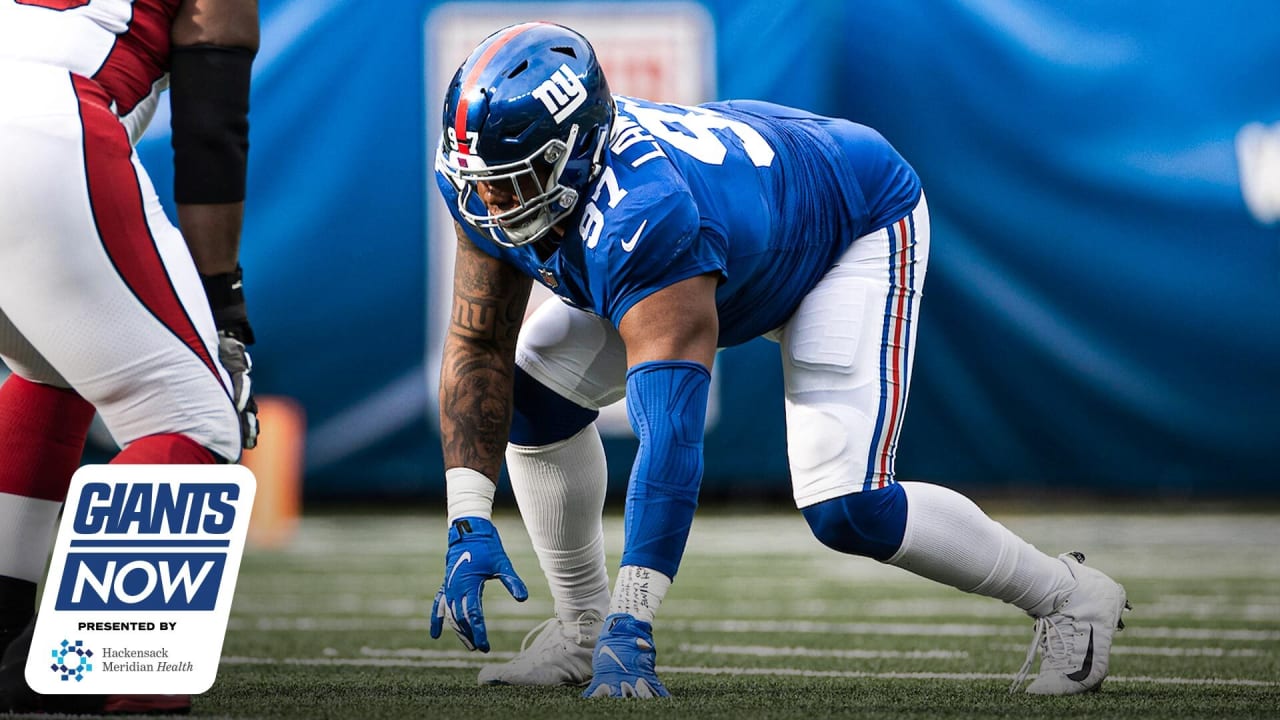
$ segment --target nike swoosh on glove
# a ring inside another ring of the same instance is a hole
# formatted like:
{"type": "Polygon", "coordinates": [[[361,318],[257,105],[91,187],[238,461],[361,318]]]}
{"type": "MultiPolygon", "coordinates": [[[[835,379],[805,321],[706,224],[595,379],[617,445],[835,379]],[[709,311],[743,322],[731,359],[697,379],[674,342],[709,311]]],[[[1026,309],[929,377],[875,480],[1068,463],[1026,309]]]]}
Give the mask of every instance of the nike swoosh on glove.
{"type": "Polygon", "coordinates": [[[435,597],[431,614],[430,637],[439,638],[446,620],[467,649],[488,652],[490,648],[482,609],[482,595],[484,582],[497,578],[516,600],[522,602],[528,598],[528,589],[516,573],[504,550],[497,530],[489,520],[477,517],[464,517],[454,520],[449,531],[449,544],[446,557],[444,582],[435,597]]]}
{"type": "Polygon", "coordinates": [[[581,697],[588,698],[610,697],[637,698],[671,697],[669,693],[656,674],[656,649],[653,639],[651,624],[624,613],[614,613],[604,620],[604,629],[597,641],[593,655],[593,679],[581,697]]]}

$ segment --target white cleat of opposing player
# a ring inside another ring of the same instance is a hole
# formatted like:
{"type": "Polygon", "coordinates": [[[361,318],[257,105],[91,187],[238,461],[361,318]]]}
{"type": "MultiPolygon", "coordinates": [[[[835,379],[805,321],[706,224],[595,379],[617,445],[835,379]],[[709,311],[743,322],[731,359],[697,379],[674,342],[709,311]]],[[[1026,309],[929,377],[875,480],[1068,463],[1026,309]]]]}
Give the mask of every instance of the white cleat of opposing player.
{"type": "Polygon", "coordinates": [[[1040,669],[1035,679],[1025,690],[1029,694],[1052,695],[1066,695],[1098,690],[1107,676],[1113,635],[1123,628],[1122,612],[1129,608],[1124,587],[1098,570],[1083,565],[1084,556],[1076,551],[1058,556],[1076,579],[1077,584],[1051,613],[1036,619],[1034,636],[1025,662],[1009,690],[1015,693],[1026,678],[1038,649],[1043,656],[1040,669]]]}
{"type": "Polygon", "coordinates": [[[562,621],[558,616],[550,618],[532,629],[525,637],[519,655],[505,663],[489,665],[479,671],[478,683],[482,685],[571,686],[585,686],[592,678],[592,654],[603,623],[602,615],[589,609],[571,621],[562,621]]]}

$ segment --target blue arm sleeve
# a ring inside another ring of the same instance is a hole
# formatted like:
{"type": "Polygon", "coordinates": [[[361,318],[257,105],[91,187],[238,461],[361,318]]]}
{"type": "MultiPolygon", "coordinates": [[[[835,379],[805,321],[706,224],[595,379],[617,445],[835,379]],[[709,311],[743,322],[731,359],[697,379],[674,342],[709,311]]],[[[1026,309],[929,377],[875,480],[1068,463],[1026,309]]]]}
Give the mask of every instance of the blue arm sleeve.
{"type": "Polygon", "coordinates": [[[621,564],[647,567],[674,579],[685,547],[692,522],[703,472],[703,437],[711,373],[700,363],[685,361],[657,361],[638,364],[629,371],[627,378],[627,405],[630,422],[641,442],[631,475],[626,501],[624,549],[621,564]]]}

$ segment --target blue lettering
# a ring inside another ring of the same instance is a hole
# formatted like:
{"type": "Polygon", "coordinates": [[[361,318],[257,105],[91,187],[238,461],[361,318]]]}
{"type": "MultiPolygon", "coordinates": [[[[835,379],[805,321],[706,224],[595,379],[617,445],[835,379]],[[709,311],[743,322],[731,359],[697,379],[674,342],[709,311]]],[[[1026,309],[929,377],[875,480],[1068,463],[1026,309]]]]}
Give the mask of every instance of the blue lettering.
{"type": "Polygon", "coordinates": [[[137,524],[139,532],[146,533],[158,533],[161,529],[152,526],[151,520],[152,496],[152,486],[148,484],[135,484],[129,485],[123,509],[108,532],[115,533],[128,533],[130,525],[137,524]]]}
{"type": "Polygon", "coordinates": [[[102,509],[102,503],[109,499],[111,495],[111,487],[104,483],[87,483],[82,492],[73,525],[75,532],[83,534],[97,533],[102,530],[103,525],[110,515],[102,514],[94,511],[102,509]]]}
{"type": "Polygon", "coordinates": [[[199,483],[178,485],[137,483],[88,483],[82,492],[73,525],[77,534],[200,534],[226,534],[232,530],[236,514],[235,502],[239,497],[239,486],[231,483],[199,483]]]}
{"type": "Polygon", "coordinates": [[[55,606],[57,610],[102,611],[213,610],[216,604],[226,558],[224,553],[69,553],[64,567],[55,606]]]}
{"type": "Polygon", "coordinates": [[[212,487],[221,488],[216,496],[211,495],[209,499],[209,514],[205,515],[202,527],[205,533],[214,534],[224,534],[230,531],[234,523],[235,515],[235,506],[230,502],[238,499],[240,487],[233,485],[219,485],[212,487]]]}
{"type": "Polygon", "coordinates": [[[190,494],[186,486],[181,486],[175,495],[172,486],[164,485],[157,487],[158,491],[154,499],[154,506],[151,519],[151,527],[158,527],[164,524],[171,528],[181,528],[187,512],[190,494]]]}

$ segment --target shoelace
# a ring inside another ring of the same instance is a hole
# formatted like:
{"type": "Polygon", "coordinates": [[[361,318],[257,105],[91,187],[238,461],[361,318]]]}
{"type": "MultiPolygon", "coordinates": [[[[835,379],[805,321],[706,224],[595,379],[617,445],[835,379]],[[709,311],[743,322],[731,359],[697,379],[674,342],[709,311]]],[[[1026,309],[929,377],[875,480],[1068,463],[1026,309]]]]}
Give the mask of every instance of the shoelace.
{"type": "MultiPolygon", "coordinates": [[[[589,617],[589,613],[583,612],[577,620],[563,623],[566,631],[572,629],[572,638],[576,644],[581,645],[584,638],[584,628],[598,621],[598,617],[589,617]]],[[[542,631],[550,625],[559,622],[559,617],[553,616],[535,626],[526,635],[522,641],[520,652],[524,653],[527,647],[536,642],[542,631]]],[[[571,636],[566,632],[558,635],[567,638],[571,636]]]]}
{"type": "Polygon", "coordinates": [[[1042,647],[1046,660],[1051,666],[1060,664],[1059,659],[1066,656],[1068,652],[1066,637],[1055,621],[1049,615],[1036,619],[1034,626],[1034,634],[1023,665],[1016,675],[1009,692],[1015,694],[1028,676],[1036,655],[1037,649],[1042,647]],[[1053,639],[1057,639],[1057,647],[1061,652],[1054,652],[1051,645],[1053,639]]]}
{"type": "Polygon", "coordinates": [[[535,641],[542,631],[549,625],[557,622],[558,618],[553,616],[533,627],[526,635],[521,642],[520,652],[522,655],[531,643],[531,640],[535,641]]]}
{"type": "Polygon", "coordinates": [[[598,615],[588,612],[584,612],[574,621],[570,623],[566,623],[567,626],[572,626],[575,633],[574,643],[581,645],[585,637],[584,629],[594,623],[603,621],[598,615]]]}

